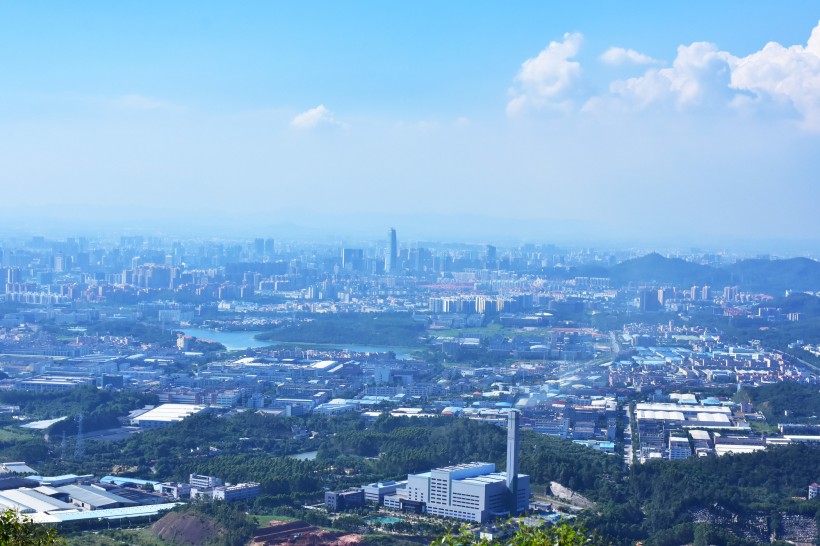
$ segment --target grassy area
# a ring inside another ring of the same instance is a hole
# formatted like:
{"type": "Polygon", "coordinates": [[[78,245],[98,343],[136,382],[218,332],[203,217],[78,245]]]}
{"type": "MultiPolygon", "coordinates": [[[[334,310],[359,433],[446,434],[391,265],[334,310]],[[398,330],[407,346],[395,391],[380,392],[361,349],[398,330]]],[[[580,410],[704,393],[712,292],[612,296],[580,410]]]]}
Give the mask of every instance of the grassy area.
{"type": "Polygon", "coordinates": [[[63,536],[66,546],[118,546],[122,545],[137,546],[172,546],[172,543],[161,540],[152,533],[149,528],[144,528],[140,529],[91,531],[63,536]]]}
{"type": "Polygon", "coordinates": [[[29,440],[38,435],[36,433],[25,429],[21,429],[17,426],[8,426],[0,428],[0,442],[11,442],[25,440],[29,440]]]}
{"type": "Polygon", "coordinates": [[[492,323],[485,327],[457,328],[441,330],[433,330],[429,333],[438,337],[452,337],[476,335],[490,336],[499,335],[510,337],[518,335],[547,335],[551,329],[547,327],[521,328],[513,328],[505,327],[498,323],[492,323]]]}
{"type": "Polygon", "coordinates": [[[757,433],[766,434],[777,434],[779,431],[778,427],[770,424],[764,421],[749,421],[749,423],[751,430],[757,433]]]}
{"type": "Polygon", "coordinates": [[[429,539],[422,537],[418,537],[398,535],[374,534],[366,534],[362,536],[360,544],[364,546],[414,546],[420,544],[429,544],[429,539]]]}
{"type": "Polygon", "coordinates": [[[277,515],[254,515],[258,522],[260,527],[266,527],[272,521],[284,521],[286,522],[297,521],[300,519],[292,517],[277,515]]]}
{"type": "Polygon", "coordinates": [[[375,314],[359,313],[335,314],[331,316],[317,316],[308,321],[290,324],[285,324],[255,336],[257,340],[276,342],[291,342],[348,346],[353,345],[404,347],[415,347],[421,344],[420,340],[425,334],[423,325],[414,321],[409,314],[389,313],[375,314]]]}
{"type": "MultiPolygon", "coordinates": [[[[350,344],[340,343],[313,343],[301,342],[279,341],[273,341],[266,347],[271,347],[275,349],[288,348],[298,348],[304,350],[342,350],[347,347],[359,345],[354,343],[350,344]]],[[[410,352],[417,348],[409,346],[383,345],[375,345],[371,347],[376,347],[401,352],[405,351],[410,352]]],[[[242,350],[235,350],[234,352],[242,352],[242,350]]],[[[370,346],[366,344],[361,345],[365,347],[370,346]]]]}

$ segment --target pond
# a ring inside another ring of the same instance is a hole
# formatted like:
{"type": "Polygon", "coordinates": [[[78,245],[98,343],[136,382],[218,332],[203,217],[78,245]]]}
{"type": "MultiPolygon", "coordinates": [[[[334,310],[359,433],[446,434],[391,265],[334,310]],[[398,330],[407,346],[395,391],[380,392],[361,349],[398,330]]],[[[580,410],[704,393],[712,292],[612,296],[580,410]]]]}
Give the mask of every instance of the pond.
{"type": "Polygon", "coordinates": [[[370,524],[377,523],[383,525],[393,524],[405,521],[401,518],[390,516],[381,516],[379,517],[375,517],[364,520],[370,524]]]}
{"type": "Polygon", "coordinates": [[[311,460],[315,460],[319,451],[308,451],[310,452],[305,452],[297,454],[289,455],[286,457],[298,460],[306,461],[311,460]]]}
{"type": "Polygon", "coordinates": [[[332,344],[301,342],[275,341],[263,341],[255,339],[256,335],[263,332],[257,331],[222,331],[199,328],[186,328],[180,330],[186,335],[193,336],[200,339],[214,341],[222,344],[230,351],[284,344],[304,347],[315,346],[329,350],[333,349],[357,352],[383,353],[393,351],[398,359],[409,359],[412,348],[402,347],[358,345],[354,344],[332,344]]]}

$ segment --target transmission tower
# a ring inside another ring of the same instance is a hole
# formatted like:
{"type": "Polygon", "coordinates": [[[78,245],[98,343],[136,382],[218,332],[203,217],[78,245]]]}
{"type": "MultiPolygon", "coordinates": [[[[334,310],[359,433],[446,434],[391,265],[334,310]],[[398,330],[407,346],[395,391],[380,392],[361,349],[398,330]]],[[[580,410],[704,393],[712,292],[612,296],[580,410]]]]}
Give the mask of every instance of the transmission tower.
{"type": "Polygon", "coordinates": [[[84,454],[84,449],[83,426],[83,414],[80,414],[78,420],[78,431],[75,446],[75,458],[78,459],[82,458],[84,454]]]}

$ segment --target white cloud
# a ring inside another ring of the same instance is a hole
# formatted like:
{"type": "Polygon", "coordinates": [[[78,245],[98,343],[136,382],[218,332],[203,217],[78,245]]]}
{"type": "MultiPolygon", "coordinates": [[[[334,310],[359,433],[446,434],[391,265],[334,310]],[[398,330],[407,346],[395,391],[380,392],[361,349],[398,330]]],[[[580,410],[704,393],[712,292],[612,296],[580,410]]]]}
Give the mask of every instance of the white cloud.
{"type": "Polygon", "coordinates": [[[314,129],[321,126],[336,126],[341,124],[335,118],[331,111],[321,104],[313,108],[299,114],[294,117],[291,122],[291,126],[297,129],[305,130],[314,129]]]}
{"type": "Polygon", "coordinates": [[[583,109],[588,112],[602,111],[606,107],[620,106],[632,111],[650,108],[669,107],[681,110],[734,110],[754,113],[775,112],[782,116],[783,112],[799,118],[804,128],[820,131],[820,23],[817,24],[805,46],[797,45],[787,47],[775,42],[768,43],[762,49],[747,56],[739,58],[711,43],[701,42],[679,46],[676,57],[671,67],[660,69],[648,69],[642,76],[611,82],[609,95],[592,98],[583,109]]]}
{"type": "Polygon", "coordinates": [[[571,60],[579,51],[583,41],[582,35],[578,33],[564,34],[563,40],[559,42],[553,41],[536,56],[523,62],[515,80],[517,85],[510,91],[512,96],[507,106],[507,113],[512,116],[529,110],[552,109],[563,110],[570,109],[573,105],[573,97],[577,91],[582,72],[580,63],[571,60]]]}
{"type": "Polygon", "coordinates": [[[814,130],[820,130],[820,22],[812,31],[806,47],[798,45],[785,47],[775,42],[769,42],[762,50],[736,60],[731,80],[732,87],[749,92],[753,96],[736,101],[738,106],[745,107],[772,105],[791,109],[800,116],[805,127],[814,130]]]}
{"type": "Polygon", "coordinates": [[[688,46],[682,45],[678,47],[677,55],[671,67],[660,69],[649,69],[641,76],[624,80],[617,80],[610,85],[610,92],[630,108],[641,109],[656,105],[667,105],[683,110],[703,108],[718,108],[727,106],[735,96],[735,91],[730,89],[732,56],[720,50],[713,44],[706,42],[696,42],[688,46]]]}
{"type": "MultiPolygon", "coordinates": [[[[679,46],[671,67],[648,66],[640,76],[612,81],[607,91],[588,98],[584,103],[580,103],[582,66],[573,59],[580,49],[582,38],[580,34],[565,34],[563,41],[550,43],[539,55],[524,62],[516,78],[506,112],[511,115],[545,109],[572,111],[579,105],[582,112],[599,115],[614,111],[629,112],[653,110],[721,112],[797,118],[803,128],[820,132],[820,21],[804,45],[785,46],[773,41],[746,57],[738,57],[708,41],[679,46]]],[[[614,66],[663,64],[664,63],[634,50],[612,47],[600,56],[600,61],[614,66]]]]}
{"type": "Polygon", "coordinates": [[[651,65],[662,64],[662,62],[647,55],[641,53],[632,49],[628,49],[617,47],[611,47],[600,56],[601,61],[612,66],[635,65],[651,65]]]}

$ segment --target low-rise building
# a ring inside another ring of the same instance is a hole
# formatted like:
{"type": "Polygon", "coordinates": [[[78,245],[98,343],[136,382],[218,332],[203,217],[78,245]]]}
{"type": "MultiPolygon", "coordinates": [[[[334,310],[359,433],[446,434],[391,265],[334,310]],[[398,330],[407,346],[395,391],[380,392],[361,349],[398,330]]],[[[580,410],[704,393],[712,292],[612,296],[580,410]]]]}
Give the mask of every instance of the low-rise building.
{"type": "Polygon", "coordinates": [[[220,486],[221,486],[225,483],[219,478],[211,476],[195,474],[189,474],[189,484],[193,487],[200,489],[210,488],[220,486]]]}
{"type": "Polygon", "coordinates": [[[95,385],[95,378],[88,376],[69,376],[41,375],[30,379],[19,380],[16,384],[17,389],[22,390],[40,392],[50,392],[65,391],[84,386],[95,385]]]}
{"type": "Polygon", "coordinates": [[[669,460],[680,460],[692,456],[692,451],[688,437],[669,436],[669,460]]]}
{"type": "Polygon", "coordinates": [[[385,496],[395,494],[398,488],[403,485],[406,486],[406,482],[386,481],[388,482],[381,482],[373,483],[362,486],[366,502],[374,503],[378,505],[383,505],[385,496]]]}
{"type": "Polygon", "coordinates": [[[365,492],[360,488],[352,488],[342,491],[330,491],[325,493],[324,501],[328,510],[333,511],[341,511],[364,506],[365,502],[365,492]]]}
{"type": "Polygon", "coordinates": [[[138,503],[124,497],[92,486],[76,485],[67,485],[54,488],[57,490],[68,495],[72,503],[77,506],[87,510],[92,510],[118,508],[137,505],[138,503]]]}
{"type": "Polygon", "coordinates": [[[163,404],[144,413],[132,419],[130,424],[139,426],[144,429],[159,428],[175,422],[179,422],[187,417],[195,414],[207,409],[207,407],[202,405],[186,404],[175,404],[170,403],[163,404]]]}
{"type": "Polygon", "coordinates": [[[243,500],[248,500],[257,497],[261,492],[261,487],[259,483],[251,482],[231,485],[213,487],[211,496],[213,500],[222,500],[227,502],[231,502],[243,500]]]}
{"type": "Polygon", "coordinates": [[[191,493],[191,486],[190,484],[170,482],[159,483],[159,491],[161,495],[175,499],[189,498],[191,493]]]}

